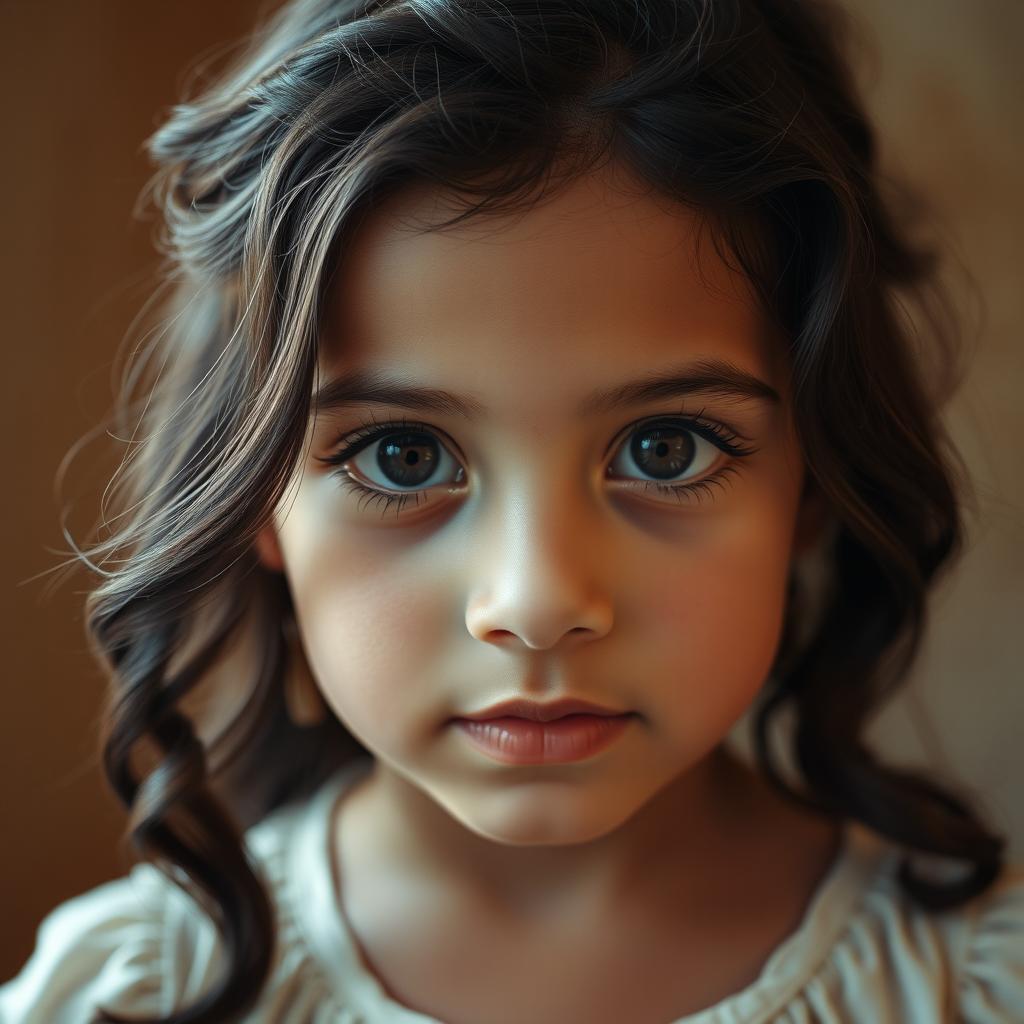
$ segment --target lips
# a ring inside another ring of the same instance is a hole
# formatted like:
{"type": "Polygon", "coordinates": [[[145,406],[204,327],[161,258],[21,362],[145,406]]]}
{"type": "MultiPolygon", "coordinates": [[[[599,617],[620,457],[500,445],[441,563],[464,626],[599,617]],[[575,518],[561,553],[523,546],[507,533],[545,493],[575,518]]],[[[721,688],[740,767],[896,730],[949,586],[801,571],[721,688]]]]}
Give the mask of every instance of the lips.
{"type": "Polygon", "coordinates": [[[548,703],[540,703],[519,698],[502,702],[480,711],[457,717],[461,720],[480,721],[503,718],[515,718],[544,723],[571,715],[588,715],[602,717],[612,717],[628,715],[632,713],[597,704],[593,702],[574,698],[564,698],[548,703]]]}
{"type": "Polygon", "coordinates": [[[596,757],[626,735],[634,717],[630,714],[601,715],[585,714],[571,714],[545,723],[509,716],[483,720],[457,719],[453,725],[475,749],[494,761],[511,766],[555,766],[587,761],[596,757]]]}

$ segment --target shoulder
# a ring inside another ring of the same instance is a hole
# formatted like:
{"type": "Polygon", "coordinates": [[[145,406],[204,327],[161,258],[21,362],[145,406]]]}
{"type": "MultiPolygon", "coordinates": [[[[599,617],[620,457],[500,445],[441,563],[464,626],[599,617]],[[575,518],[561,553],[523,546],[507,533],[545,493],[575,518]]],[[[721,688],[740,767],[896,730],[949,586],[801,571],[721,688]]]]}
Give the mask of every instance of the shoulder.
{"type": "MultiPolygon", "coordinates": [[[[216,926],[194,898],[155,866],[142,862],[124,876],[69,899],[50,912],[38,928],[34,951],[18,975],[0,986],[0,1024],[84,1024],[101,1007],[115,1013],[166,1015],[193,1005],[212,989],[228,967],[226,950],[216,926]]],[[[330,864],[325,854],[327,806],[351,775],[343,772],[311,797],[281,807],[244,833],[249,859],[271,902],[274,929],[274,956],[258,1008],[248,1020],[290,1024],[308,1020],[311,1009],[332,1019],[341,1018],[350,1000],[355,962],[344,969],[337,967],[336,933],[327,931],[334,924],[330,864]]]]}
{"type": "MultiPolygon", "coordinates": [[[[85,1024],[102,1008],[114,1013],[163,1017],[197,1002],[215,986],[228,966],[224,943],[216,926],[194,897],[151,863],[136,864],[128,874],[70,898],[50,911],[37,928],[33,952],[17,975],[0,985],[0,1024],[85,1024]]],[[[295,814],[276,814],[245,835],[250,859],[270,898],[275,916],[275,960],[264,993],[284,998],[283,989],[310,988],[305,955],[296,955],[296,930],[287,912],[282,920],[281,888],[287,884],[289,838],[295,814]]]]}
{"type": "Polygon", "coordinates": [[[220,967],[214,927],[192,898],[150,863],[140,863],[128,875],[100,885],[59,904],[42,921],[37,931],[34,950],[18,975],[0,986],[0,1024],[73,1024],[90,1019],[97,1008],[163,1015],[209,986],[220,967]]]}
{"type": "Polygon", "coordinates": [[[968,1024],[1001,1024],[1012,1021],[1024,1021],[1024,861],[1007,866],[989,889],[967,905],[955,918],[951,930],[956,938],[959,966],[958,991],[961,1018],[968,1024]]]}
{"type": "MultiPolygon", "coordinates": [[[[915,855],[858,822],[847,822],[844,850],[814,897],[801,927],[770,958],[757,982],[735,997],[727,1011],[778,1024],[784,1021],[869,1020],[876,1024],[921,1024],[954,1020],[961,1024],[1011,1024],[1024,1021],[1024,865],[1011,862],[985,891],[963,904],[944,911],[925,909],[906,891],[899,877],[899,867],[908,856],[918,877],[959,877],[963,866],[915,855]]],[[[693,1024],[710,1024],[720,1017],[697,1018],[693,1024]]]]}
{"type": "Polygon", "coordinates": [[[883,869],[868,887],[857,912],[852,915],[831,958],[832,979],[843,988],[858,987],[880,1021],[892,1019],[893,1006],[901,1007],[895,1019],[936,1020],[954,1019],[963,1024],[1008,1024],[1024,1020],[1024,864],[1010,863],[984,892],[966,903],[943,912],[920,907],[903,889],[895,871],[903,856],[893,850],[883,869]]]}

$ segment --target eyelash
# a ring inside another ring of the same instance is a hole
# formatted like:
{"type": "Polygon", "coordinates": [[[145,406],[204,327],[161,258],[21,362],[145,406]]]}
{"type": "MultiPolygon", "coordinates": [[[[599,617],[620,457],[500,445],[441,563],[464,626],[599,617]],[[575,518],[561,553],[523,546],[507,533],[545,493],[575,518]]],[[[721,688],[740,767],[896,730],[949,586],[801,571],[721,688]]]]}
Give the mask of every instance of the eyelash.
{"type": "MultiPolygon", "coordinates": [[[[737,458],[742,458],[756,453],[759,449],[739,443],[737,435],[718,423],[704,419],[702,410],[695,415],[679,414],[649,418],[632,425],[625,436],[640,430],[646,425],[669,423],[679,425],[705,439],[723,451],[737,458]]],[[[317,457],[317,461],[328,465],[341,466],[375,441],[392,434],[411,430],[420,431],[434,435],[435,431],[423,424],[402,419],[382,423],[372,419],[364,422],[354,431],[342,436],[337,443],[343,447],[326,457],[317,457]]],[[[684,484],[666,485],[653,481],[625,481],[635,488],[646,491],[653,487],[661,492],[674,494],[681,500],[685,497],[695,496],[698,502],[703,500],[702,495],[713,498],[712,488],[723,486],[725,477],[737,471],[735,465],[727,464],[704,479],[684,484]]],[[[396,500],[399,504],[396,517],[412,497],[418,507],[420,492],[398,494],[362,484],[348,470],[338,469],[334,473],[346,488],[370,500],[383,501],[382,517],[396,500]]]]}

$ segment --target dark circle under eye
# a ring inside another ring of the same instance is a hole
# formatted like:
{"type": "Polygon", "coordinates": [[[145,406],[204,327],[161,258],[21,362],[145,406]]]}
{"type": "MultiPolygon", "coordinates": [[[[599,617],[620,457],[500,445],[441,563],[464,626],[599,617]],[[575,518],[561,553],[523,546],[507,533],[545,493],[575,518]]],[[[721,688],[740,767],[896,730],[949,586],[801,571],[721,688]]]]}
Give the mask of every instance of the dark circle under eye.
{"type": "Polygon", "coordinates": [[[691,432],[678,425],[657,424],[634,433],[630,447],[631,455],[637,465],[646,473],[656,478],[669,479],[677,476],[690,466],[696,453],[696,443],[691,432]]]}
{"type": "Polygon", "coordinates": [[[420,432],[408,432],[389,436],[377,445],[377,465],[388,480],[396,485],[413,487],[425,484],[434,472],[438,459],[439,446],[430,435],[420,432]]]}

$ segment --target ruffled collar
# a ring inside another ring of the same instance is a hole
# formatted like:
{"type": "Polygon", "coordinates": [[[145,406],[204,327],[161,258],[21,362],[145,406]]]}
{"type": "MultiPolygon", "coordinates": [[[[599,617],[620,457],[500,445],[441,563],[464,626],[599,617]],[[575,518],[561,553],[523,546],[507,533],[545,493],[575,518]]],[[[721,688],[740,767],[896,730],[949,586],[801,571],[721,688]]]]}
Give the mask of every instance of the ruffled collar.
{"type": "MultiPolygon", "coordinates": [[[[336,862],[332,827],[338,803],[352,784],[373,768],[372,758],[359,758],[334,774],[299,812],[284,855],[286,908],[340,1005],[367,1021],[394,1024],[444,1024],[394,1001],[368,966],[344,917],[339,884],[332,867],[336,862]]],[[[714,1005],[676,1020],[671,1024],[757,1024],[771,1018],[798,994],[822,967],[847,928],[870,883],[899,851],[859,822],[847,821],[844,825],[837,857],[819,884],[797,929],[778,945],[753,983],[714,1005]]]]}

